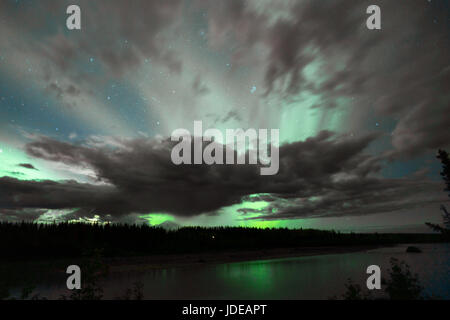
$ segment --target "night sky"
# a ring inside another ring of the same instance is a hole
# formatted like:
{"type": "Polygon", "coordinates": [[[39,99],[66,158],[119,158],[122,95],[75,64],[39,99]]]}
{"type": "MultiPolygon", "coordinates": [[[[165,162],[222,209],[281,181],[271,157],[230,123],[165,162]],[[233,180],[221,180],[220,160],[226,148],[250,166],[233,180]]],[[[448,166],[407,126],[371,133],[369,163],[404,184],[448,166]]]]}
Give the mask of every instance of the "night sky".
{"type": "Polygon", "coordinates": [[[440,163],[435,157],[437,148],[450,148],[450,2],[434,0],[378,1],[173,0],[157,1],[44,1],[0,0],[0,221],[103,221],[158,224],[168,220],[183,225],[221,226],[296,227],[364,231],[428,231],[423,222],[440,222],[439,205],[449,200],[439,175],[440,163]],[[192,130],[194,120],[202,120],[204,128],[276,128],[280,130],[280,172],[273,176],[260,176],[258,167],[247,165],[174,165],[170,160],[170,134],[179,127],[192,130]],[[366,9],[371,3],[381,7],[382,30],[368,30],[366,9]],[[72,3],[81,7],[81,30],[68,30],[66,9],[72,3]]]}

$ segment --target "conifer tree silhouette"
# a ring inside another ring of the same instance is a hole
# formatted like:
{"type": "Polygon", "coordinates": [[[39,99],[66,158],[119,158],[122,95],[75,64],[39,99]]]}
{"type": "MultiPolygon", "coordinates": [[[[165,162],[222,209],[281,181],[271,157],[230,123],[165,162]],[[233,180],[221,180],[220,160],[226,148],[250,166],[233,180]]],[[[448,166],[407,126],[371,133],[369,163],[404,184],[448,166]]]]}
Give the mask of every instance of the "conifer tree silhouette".
{"type": "MultiPolygon", "coordinates": [[[[449,192],[449,198],[450,196],[450,160],[448,152],[444,150],[439,149],[437,157],[441,161],[442,165],[442,170],[440,174],[445,182],[446,188],[443,190],[449,192]]],[[[444,234],[450,234],[450,214],[447,210],[446,205],[441,205],[440,209],[443,211],[443,219],[444,227],[435,224],[429,223],[425,224],[434,230],[434,231],[438,231],[444,234]]]]}

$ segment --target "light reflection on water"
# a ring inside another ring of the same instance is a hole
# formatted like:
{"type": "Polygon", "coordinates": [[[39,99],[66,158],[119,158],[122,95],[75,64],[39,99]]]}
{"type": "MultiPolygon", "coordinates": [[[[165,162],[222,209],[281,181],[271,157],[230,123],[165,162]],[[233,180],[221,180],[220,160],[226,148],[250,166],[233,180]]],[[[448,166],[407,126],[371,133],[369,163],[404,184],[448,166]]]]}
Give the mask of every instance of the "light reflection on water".
{"type": "MultiPolygon", "coordinates": [[[[367,266],[374,264],[381,266],[382,277],[386,277],[390,258],[394,257],[409,264],[413,273],[417,273],[427,294],[433,294],[445,299],[450,299],[450,244],[416,244],[424,253],[416,254],[405,252],[407,245],[352,253],[257,261],[174,268],[141,272],[113,274],[104,283],[105,298],[113,298],[123,295],[126,289],[132,287],[134,282],[139,281],[144,284],[144,298],[149,299],[327,299],[335,295],[340,296],[345,289],[344,285],[349,277],[365,289],[367,266]]],[[[37,286],[42,296],[50,298],[57,298],[62,294],[69,294],[64,282],[57,285],[51,284],[37,286]]]]}

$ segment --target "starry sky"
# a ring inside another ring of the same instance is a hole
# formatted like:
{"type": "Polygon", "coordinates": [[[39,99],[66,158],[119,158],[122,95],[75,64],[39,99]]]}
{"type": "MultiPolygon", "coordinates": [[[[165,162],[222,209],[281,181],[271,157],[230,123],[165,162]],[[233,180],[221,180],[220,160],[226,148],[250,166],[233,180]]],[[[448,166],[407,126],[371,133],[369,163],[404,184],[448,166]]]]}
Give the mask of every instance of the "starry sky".
{"type": "Polygon", "coordinates": [[[450,2],[442,0],[374,1],[338,0],[319,1],[221,0],[109,1],[1,0],[0,5],[0,221],[86,221],[160,224],[167,220],[181,225],[316,228],[366,232],[427,232],[424,221],[440,223],[439,205],[449,201],[439,176],[440,165],[435,156],[438,148],[450,148],[450,2]],[[233,129],[263,128],[280,130],[280,170],[276,176],[261,176],[255,165],[175,165],[170,161],[171,133],[178,128],[193,130],[193,120],[202,120],[204,128],[233,129]],[[382,30],[368,30],[366,8],[374,3],[381,8],[382,30]],[[68,30],[66,8],[75,3],[81,8],[81,30],[68,30]]]}

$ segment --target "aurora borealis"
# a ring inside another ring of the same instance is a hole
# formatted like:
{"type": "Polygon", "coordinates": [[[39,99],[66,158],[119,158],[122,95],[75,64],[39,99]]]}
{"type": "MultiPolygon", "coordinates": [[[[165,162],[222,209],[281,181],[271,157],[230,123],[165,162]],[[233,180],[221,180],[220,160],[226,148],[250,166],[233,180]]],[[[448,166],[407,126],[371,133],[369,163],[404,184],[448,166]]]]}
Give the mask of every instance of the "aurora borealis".
{"type": "Polygon", "coordinates": [[[235,225],[265,227],[310,227],[351,231],[426,231],[423,223],[440,221],[439,205],[449,201],[439,176],[440,165],[435,156],[437,149],[450,147],[450,66],[449,62],[450,24],[448,1],[429,0],[393,1],[298,1],[240,0],[94,1],[0,1],[0,221],[105,221],[158,224],[168,220],[183,225],[235,225]],[[173,130],[183,128],[191,129],[195,120],[224,131],[229,128],[276,128],[280,130],[280,173],[272,177],[260,177],[255,169],[245,165],[175,167],[170,161],[170,145],[167,139],[173,130]],[[366,7],[373,3],[382,9],[382,30],[366,29],[366,7]],[[66,30],[66,9],[72,3],[81,7],[82,30],[66,30]]]}

